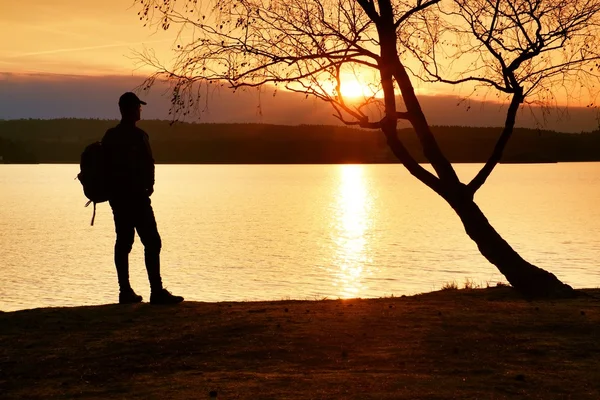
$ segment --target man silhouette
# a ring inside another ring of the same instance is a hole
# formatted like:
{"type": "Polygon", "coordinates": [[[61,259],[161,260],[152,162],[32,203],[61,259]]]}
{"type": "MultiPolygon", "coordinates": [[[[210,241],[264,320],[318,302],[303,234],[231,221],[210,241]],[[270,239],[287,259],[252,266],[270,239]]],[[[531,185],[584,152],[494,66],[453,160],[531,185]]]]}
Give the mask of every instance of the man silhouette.
{"type": "Polygon", "coordinates": [[[141,116],[141,105],[147,105],[131,92],[126,92],[119,99],[119,108],[122,116],[121,123],[107,131],[102,139],[102,143],[107,159],[109,190],[109,202],[113,211],[116,234],[114,257],[120,290],[119,297],[119,304],[140,303],[143,297],[136,294],[129,284],[129,254],[132,248],[136,229],[144,246],[145,262],[151,289],[150,304],[175,304],[183,301],[183,297],[173,295],[163,287],[160,272],[160,259],[161,241],[150,200],[154,186],[155,167],[147,133],[135,125],[141,116]]]}

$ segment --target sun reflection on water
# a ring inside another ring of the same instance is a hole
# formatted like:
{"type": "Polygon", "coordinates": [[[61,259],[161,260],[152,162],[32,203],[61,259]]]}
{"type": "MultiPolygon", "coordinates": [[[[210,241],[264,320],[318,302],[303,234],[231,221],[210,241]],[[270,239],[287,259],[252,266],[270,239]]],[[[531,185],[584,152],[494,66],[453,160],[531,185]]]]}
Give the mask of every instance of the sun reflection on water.
{"type": "Polygon", "coordinates": [[[339,296],[343,298],[360,297],[361,293],[367,289],[364,284],[364,278],[368,273],[369,254],[368,250],[367,235],[371,222],[370,214],[372,201],[369,193],[364,174],[364,166],[358,165],[341,165],[340,170],[340,183],[337,196],[336,213],[334,220],[333,239],[337,248],[333,271],[334,279],[334,286],[339,287],[339,296]]]}

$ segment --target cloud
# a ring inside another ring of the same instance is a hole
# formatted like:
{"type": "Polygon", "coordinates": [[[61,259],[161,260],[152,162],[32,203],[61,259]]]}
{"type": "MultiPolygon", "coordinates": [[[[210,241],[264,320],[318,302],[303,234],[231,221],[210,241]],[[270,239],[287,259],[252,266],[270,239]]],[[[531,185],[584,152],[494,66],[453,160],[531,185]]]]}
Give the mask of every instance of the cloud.
{"type": "MultiPolygon", "coordinates": [[[[117,103],[118,98],[123,92],[132,90],[143,82],[144,78],[139,76],[83,76],[69,75],[0,73],[0,119],[40,118],[44,119],[59,118],[86,118],[119,119],[117,103]]],[[[235,93],[223,88],[205,93],[201,100],[205,112],[196,117],[202,122],[256,122],[293,125],[302,124],[340,124],[332,115],[334,111],[328,104],[290,92],[280,91],[273,97],[271,90],[260,93],[256,90],[239,91],[235,93]]],[[[506,108],[500,104],[475,101],[460,102],[456,96],[420,96],[421,105],[431,125],[503,126],[506,108]]],[[[539,108],[531,110],[524,108],[518,115],[517,126],[548,129],[566,132],[577,132],[595,130],[598,126],[595,110],[584,108],[570,108],[567,113],[555,111],[544,119],[539,108]]],[[[143,111],[143,119],[169,119],[170,104],[166,85],[160,83],[148,93],[139,94],[148,102],[143,111]]]]}
{"type": "Polygon", "coordinates": [[[144,44],[151,44],[168,42],[172,42],[172,39],[167,39],[165,40],[144,41],[128,42],[122,42],[106,44],[91,46],[64,48],[41,51],[32,52],[15,54],[7,57],[5,57],[9,59],[13,58],[32,57],[30,56],[49,55],[63,53],[68,53],[85,51],[102,49],[134,46],[144,44]]]}

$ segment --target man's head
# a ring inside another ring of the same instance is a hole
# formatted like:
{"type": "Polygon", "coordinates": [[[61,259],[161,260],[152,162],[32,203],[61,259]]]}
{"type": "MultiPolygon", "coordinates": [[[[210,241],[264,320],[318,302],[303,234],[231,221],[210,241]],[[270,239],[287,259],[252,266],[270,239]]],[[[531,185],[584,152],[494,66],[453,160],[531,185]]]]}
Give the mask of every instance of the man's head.
{"type": "Polygon", "coordinates": [[[135,122],[140,120],[141,114],[141,105],[146,105],[147,103],[139,99],[135,93],[129,92],[125,92],[119,99],[119,108],[122,116],[122,120],[134,121],[135,122]]]}

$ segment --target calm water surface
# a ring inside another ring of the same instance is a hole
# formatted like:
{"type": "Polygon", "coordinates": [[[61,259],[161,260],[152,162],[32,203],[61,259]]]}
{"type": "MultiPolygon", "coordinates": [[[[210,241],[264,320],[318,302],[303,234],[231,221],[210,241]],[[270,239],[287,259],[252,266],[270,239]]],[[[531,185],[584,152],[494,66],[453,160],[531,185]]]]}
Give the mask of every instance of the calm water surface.
{"type": "MultiPolygon", "coordinates": [[[[446,282],[470,279],[480,283],[504,280],[494,267],[481,256],[450,207],[398,165],[159,165],[153,204],[163,241],[163,279],[169,290],[195,301],[304,299],[390,296],[437,290],[446,282]]],[[[95,226],[89,226],[92,210],[83,207],[85,200],[79,182],[74,179],[79,165],[0,165],[0,310],[7,311],[34,307],[87,305],[117,302],[117,283],[112,258],[114,235],[111,209],[106,203],[99,205],[95,226]]],[[[562,163],[541,165],[500,165],[475,198],[494,226],[526,259],[551,271],[574,287],[600,287],[599,257],[600,253],[600,163],[562,163]]],[[[132,285],[146,300],[149,296],[141,243],[137,237],[130,263],[132,285]]],[[[463,181],[473,176],[480,165],[456,165],[463,181]]]]}

